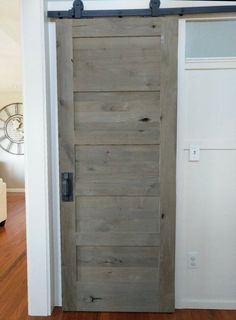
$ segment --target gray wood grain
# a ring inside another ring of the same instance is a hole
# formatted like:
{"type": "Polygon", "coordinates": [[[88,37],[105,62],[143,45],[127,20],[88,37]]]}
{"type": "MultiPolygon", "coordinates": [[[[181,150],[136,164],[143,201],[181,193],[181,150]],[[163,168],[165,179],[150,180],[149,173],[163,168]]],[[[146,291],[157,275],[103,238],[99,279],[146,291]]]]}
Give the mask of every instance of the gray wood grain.
{"type": "Polygon", "coordinates": [[[160,235],[156,233],[149,233],[127,232],[89,232],[91,233],[78,232],[76,238],[76,244],[79,246],[91,246],[95,244],[98,246],[110,246],[108,245],[115,246],[160,246],[160,235]]]}
{"type": "MultiPolygon", "coordinates": [[[[73,95],[73,85],[72,42],[72,30],[71,21],[58,21],[56,26],[57,38],[57,63],[58,85],[58,107],[59,129],[59,161],[60,173],[65,172],[70,172],[75,173],[74,138],[73,124],[74,120],[73,95]]],[[[74,244],[74,228],[75,230],[73,215],[75,215],[75,202],[60,202],[61,224],[61,234],[62,268],[62,290],[63,310],[73,310],[76,306],[76,297],[77,293],[76,280],[76,248],[74,244]]]]}
{"type": "Polygon", "coordinates": [[[147,145],[137,146],[139,145],[134,146],[80,146],[76,147],[76,181],[79,181],[76,185],[76,195],[102,195],[100,196],[108,195],[139,195],[141,196],[146,195],[159,196],[159,183],[158,179],[159,171],[159,146],[145,146],[147,145]]]}
{"type": "Polygon", "coordinates": [[[118,37],[141,36],[156,36],[160,35],[161,31],[161,25],[159,21],[155,18],[146,18],[130,17],[128,18],[108,18],[93,19],[79,20],[73,20],[73,37],[118,37]]]}
{"type": "Polygon", "coordinates": [[[126,246],[122,247],[118,246],[117,247],[111,246],[104,246],[106,247],[98,246],[88,246],[84,247],[77,247],[77,267],[111,267],[115,268],[126,267],[137,267],[141,268],[143,267],[154,268],[158,268],[159,264],[159,247],[146,247],[126,246]]]}
{"type": "Polygon", "coordinates": [[[95,218],[91,224],[91,219],[79,219],[79,231],[82,230],[86,233],[103,232],[116,232],[114,233],[122,232],[133,233],[131,232],[144,233],[155,233],[159,232],[159,225],[157,217],[155,219],[151,218],[151,219],[144,218],[140,219],[133,217],[129,217],[121,215],[117,215],[113,214],[109,218],[106,213],[103,217],[95,218]]]}
{"type": "Polygon", "coordinates": [[[161,222],[160,269],[160,310],[163,312],[173,312],[175,307],[175,291],[174,287],[175,271],[175,230],[176,208],[176,127],[177,119],[176,115],[177,111],[177,57],[178,35],[178,19],[175,17],[166,17],[162,19],[163,33],[163,39],[161,53],[162,58],[161,71],[161,111],[162,115],[161,132],[161,154],[160,165],[161,195],[160,201],[161,203],[161,213],[162,217],[161,222]]]}
{"type": "Polygon", "coordinates": [[[83,282],[88,282],[99,283],[108,282],[114,283],[118,281],[128,283],[130,283],[130,287],[134,283],[143,283],[143,286],[147,286],[151,283],[158,283],[159,279],[158,278],[158,267],[154,268],[145,266],[146,267],[115,267],[111,266],[105,267],[82,267],[80,266],[77,271],[77,277],[78,281],[83,282]]]}
{"type": "Polygon", "coordinates": [[[102,219],[106,216],[107,218],[118,215],[120,217],[131,219],[154,219],[159,217],[159,197],[146,197],[142,196],[138,197],[111,197],[107,196],[99,197],[82,197],[80,196],[76,198],[76,205],[77,219],[79,220],[92,219],[90,220],[102,218],[102,219]]]}
{"type": "Polygon", "coordinates": [[[160,215],[159,204],[159,197],[76,197],[76,217],[77,231],[86,232],[134,232],[159,233],[159,219],[160,215]]]}
{"type": "Polygon", "coordinates": [[[75,93],[75,118],[76,144],[159,144],[160,140],[160,106],[159,102],[160,96],[159,92],[118,92],[109,93],[100,92],[96,93],[75,93]]]}
{"type": "Polygon", "coordinates": [[[150,91],[159,91],[160,87],[160,38],[156,37],[154,42],[152,37],[139,38],[135,37],[129,38],[85,38],[79,39],[75,38],[73,42],[74,54],[74,90],[77,91],[150,91]]]}
{"type": "Polygon", "coordinates": [[[113,311],[126,312],[124,311],[154,312],[159,310],[159,295],[158,288],[155,283],[149,283],[148,285],[144,286],[142,282],[138,283],[132,283],[132,287],[129,283],[121,283],[117,282],[113,283],[109,282],[103,282],[102,284],[87,282],[78,282],[78,302],[77,309],[83,311],[113,311]]]}

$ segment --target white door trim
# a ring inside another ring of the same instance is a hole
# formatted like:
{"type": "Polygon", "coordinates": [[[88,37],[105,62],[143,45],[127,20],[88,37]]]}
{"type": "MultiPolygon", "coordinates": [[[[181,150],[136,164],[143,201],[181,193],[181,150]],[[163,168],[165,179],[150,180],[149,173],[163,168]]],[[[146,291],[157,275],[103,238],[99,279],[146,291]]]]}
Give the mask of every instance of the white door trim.
{"type": "Polygon", "coordinates": [[[25,181],[26,189],[26,205],[27,239],[28,279],[28,309],[29,315],[37,315],[46,316],[51,314],[53,302],[52,294],[53,292],[53,283],[51,275],[52,271],[52,250],[50,238],[52,234],[50,219],[50,198],[49,171],[48,142],[50,141],[48,133],[48,119],[49,93],[47,79],[48,46],[46,16],[47,4],[47,0],[21,0],[22,19],[23,79],[23,99],[25,111],[25,159],[26,177],[25,181]]]}
{"type": "Polygon", "coordinates": [[[182,306],[180,298],[183,296],[183,292],[184,288],[181,280],[182,278],[182,270],[185,266],[185,257],[182,249],[182,244],[185,243],[184,234],[185,233],[181,232],[184,225],[184,221],[181,216],[182,209],[183,205],[183,179],[182,179],[184,171],[183,162],[184,153],[183,152],[183,148],[184,126],[185,121],[184,104],[183,97],[184,99],[184,74],[182,70],[184,70],[185,60],[185,28],[186,20],[182,18],[179,22],[178,39],[179,46],[178,47],[178,90],[177,113],[177,144],[176,167],[176,241],[175,282],[175,300],[176,308],[181,308],[182,306]]]}

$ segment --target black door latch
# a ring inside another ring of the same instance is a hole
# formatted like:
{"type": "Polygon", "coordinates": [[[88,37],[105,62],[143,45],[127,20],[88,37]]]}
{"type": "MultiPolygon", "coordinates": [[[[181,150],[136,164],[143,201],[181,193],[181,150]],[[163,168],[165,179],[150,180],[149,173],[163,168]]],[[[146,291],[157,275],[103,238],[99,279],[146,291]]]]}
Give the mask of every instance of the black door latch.
{"type": "Polygon", "coordinates": [[[61,174],[61,197],[63,202],[72,202],[73,200],[73,173],[66,172],[61,174]]]}

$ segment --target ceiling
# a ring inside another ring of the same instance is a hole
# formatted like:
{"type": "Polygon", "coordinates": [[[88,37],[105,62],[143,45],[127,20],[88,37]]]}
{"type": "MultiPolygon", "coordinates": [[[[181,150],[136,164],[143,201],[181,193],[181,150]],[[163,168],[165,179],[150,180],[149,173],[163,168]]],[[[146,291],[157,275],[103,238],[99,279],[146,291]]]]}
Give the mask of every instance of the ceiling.
{"type": "Polygon", "coordinates": [[[4,93],[14,91],[21,91],[21,63],[20,30],[20,0],[1,0],[0,3],[0,92],[4,93]]]}

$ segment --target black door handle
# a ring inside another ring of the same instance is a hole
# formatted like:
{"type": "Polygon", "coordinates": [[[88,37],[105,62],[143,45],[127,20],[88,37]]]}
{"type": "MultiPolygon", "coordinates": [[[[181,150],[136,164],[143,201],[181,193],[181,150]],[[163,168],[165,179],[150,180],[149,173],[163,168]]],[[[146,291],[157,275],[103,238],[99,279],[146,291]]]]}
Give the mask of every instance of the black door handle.
{"type": "Polygon", "coordinates": [[[61,174],[61,197],[63,202],[72,202],[73,200],[73,173],[65,172],[61,174]]]}

